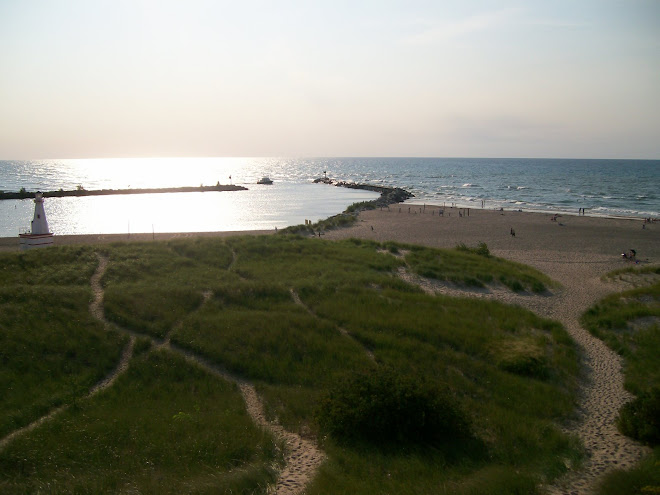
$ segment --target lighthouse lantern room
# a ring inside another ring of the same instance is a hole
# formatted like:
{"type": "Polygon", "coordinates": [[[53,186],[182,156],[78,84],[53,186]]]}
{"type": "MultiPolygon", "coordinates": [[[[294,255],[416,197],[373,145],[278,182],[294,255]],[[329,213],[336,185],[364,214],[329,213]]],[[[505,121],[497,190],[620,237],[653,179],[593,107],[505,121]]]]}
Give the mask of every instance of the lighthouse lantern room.
{"type": "Polygon", "coordinates": [[[34,202],[35,204],[34,217],[31,223],[31,231],[27,233],[19,234],[20,242],[20,246],[22,250],[42,247],[47,247],[53,245],[53,233],[50,234],[43,203],[44,203],[42,192],[36,192],[34,202]]]}

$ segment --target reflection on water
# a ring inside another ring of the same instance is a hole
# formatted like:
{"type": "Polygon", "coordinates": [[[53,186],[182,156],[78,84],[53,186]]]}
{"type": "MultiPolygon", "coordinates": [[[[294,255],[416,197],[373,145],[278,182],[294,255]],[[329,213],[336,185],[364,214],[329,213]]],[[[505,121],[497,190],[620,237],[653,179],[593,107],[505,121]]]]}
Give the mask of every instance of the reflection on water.
{"type": "MultiPolygon", "coordinates": [[[[579,208],[587,208],[587,214],[644,217],[660,217],[660,161],[620,160],[593,160],[429,158],[143,158],[15,161],[0,160],[0,191],[75,189],[79,184],[87,189],[110,189],[193,186],[231,183],[248,187],[248,192],[226,193],[199,201],[190,196],[152,199],[120,197],[102,199],[49,200],[46,209],[67,209],[76,213],[69,219],[63,212],[55,226],[61,232],[97,232],[108,227],[123,234],[129,228],[149,232],[153,223],[155,231],[198,230],[270,228],[326,217],[344,210],[347,205],[365,198],[355,198],[350,191],[319,187],[307,192],[312,180],[325,174],[336,179],[380,185],[402,187],[416,196],[408,202],[440,204],[454,203],[460,206],[513,209],[577,214],[579,208]],[[255,184],[264,174],[275,180],[274,190],[264,190],[255,184]],[[87,209],[96,210],[94,218],[89,220],[87,209]],[[213,209],[223,209],[228,213],[216,215],[213,209]],[[260,192],[274,195],[262,200],[260,192]],[[349,198],[337,205],[335,198],[349,198]],[[316,206],[328,206],[317,213],[316,206]],[[309,203],[308,194],[315,200],[309,203]]],[[[9,205],[0,200],[0,236],[13,236],[29,224],[33,207],[30,202],[15,202],[9,205]]]]}
{"type": "MultiPolygon", "coordinates": [[[[270,186],[253,186],[246,191],[152,194],[50,198],[45,199],[46,213],[51,230],[58,235],[109,233],[190,232],[266,230],[304,223],[305,218],[315,221],[337,214],[353,203],[376,199],[379,194],[368,191],[347,189],[317,184],[289,184],[281,183],[270,186]]],[[[31,199],[30,200],[0,201],[0,237],[12,237],[28,226],[33,214],[34,205],[31,199]]]]}

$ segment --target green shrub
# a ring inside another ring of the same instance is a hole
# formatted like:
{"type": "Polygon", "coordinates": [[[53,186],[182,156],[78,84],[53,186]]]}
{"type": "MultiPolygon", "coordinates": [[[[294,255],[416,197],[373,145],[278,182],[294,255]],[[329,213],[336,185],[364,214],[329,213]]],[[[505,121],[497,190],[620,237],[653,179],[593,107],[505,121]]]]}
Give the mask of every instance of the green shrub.
{"type": "Polygon", "coordinates": [[[472,248],[467,246],[463,243],[461,243],[456,246],[456,250],[475,254],[486,257],[490,257],[490,252],[488,247],[486,243],[482,241],[478,243],[476,247],[472,248]]]}
{"type": "Polygon", "coordinates": [[[418,378],[398,373],[390,368],[377,368],[369,371],[355,374],[337,384],[322,398],[317,415],[320,428],[339,440],[362,441],[379,444],[405,444],[410,443],[440,445],[452,439],[469,437],[470,428],[466,417],[447,393],[439,387],[418,378]]]}
{"type": "Polygon", "coordinates": [[[372,210],[376,208],[376,207],[373,201],[362,201],[364,202],[359,202],[351,204],[346,208],[345,213],[349,213],[358,212],[364,210],[372,210]]]}
{"type": "Polygon", "coordinates": [[[660,445],[660,388],[654,388],[651,391],[644,393],[632,401],[624,405],[621,410],[618,420],[618,426],[622,433],[630,437],[650,445],[660,445]]]}

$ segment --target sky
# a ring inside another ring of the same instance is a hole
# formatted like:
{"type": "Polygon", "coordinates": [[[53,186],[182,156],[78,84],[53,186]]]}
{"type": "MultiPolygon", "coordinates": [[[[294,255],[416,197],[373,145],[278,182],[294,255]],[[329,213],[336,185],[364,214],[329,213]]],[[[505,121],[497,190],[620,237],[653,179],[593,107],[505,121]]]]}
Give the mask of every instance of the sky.
{"type": "Polygon", "coordinates": [[[195,156],[254,156],[313,157],[360,156],[621,158],[660,159],[660,0],[387,1],[115,0],[0,0],[0,159],[195,156]]]}

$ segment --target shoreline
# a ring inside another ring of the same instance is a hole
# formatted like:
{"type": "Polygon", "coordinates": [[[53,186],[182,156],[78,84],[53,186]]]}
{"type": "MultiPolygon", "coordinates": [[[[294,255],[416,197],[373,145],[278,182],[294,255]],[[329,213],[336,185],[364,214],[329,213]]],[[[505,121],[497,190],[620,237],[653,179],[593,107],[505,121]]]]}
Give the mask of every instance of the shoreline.
{"type": "MultiPolygon", "coordinates": [[[[556,223],[550,219],[555,214],[513,210],[468,209],[456,207],[444,208],[444,215],[437,214],[442,207],[426,204],[397,203],[370,210],[361,210],[354,225],[325,231],[322,238],[339,239],[353,237],[372,239],[382,242],[392,240],[435,247],[452,248],[461,243],[471,246],[484,241],[495,255],[498,250],[562,252],[571,257],[598,253],[619,261],[620,254],[632,248],[638,252],[639,261],[648,262],[660,262],[660,222],[645,224],[643,219],[633,218],[559,214],[556,223]],[[517,233],[515,237],[510,235],[511,228],[517,233]]],[[[54,235],[54,245],[85,244],[99,244],[115,242],[146,242],[179,238],[275,234],[275,229],[268,230],[138,233],[54,235]]],[[[19,251],[19,235],[12,237],[0,237],[0,251],[19,251]]]]}
{"type": "Polygon", "coordinates": [[[491,211],[520,212],[534,213],[550,215],[559,214],[557,215],[583,216],[599,218],[622,219],[638,220],[643,222],[645,219],[650,218],[656,222],[660,222],[660,214],[657,216],[647,216],[628,214],[629,215],[606,213],[595,213],[589,208],[585,208],[585,213],[581,214],[575,211],[575,208],[562,208],[553,206],[552,208],[544,209],[537,209],[526,207],[517,206],[505,207],[494,207],[490,206],[482,207],[478,205],[468,205],[458,202],[454,202],[452,206],[446,202],[441,206],[439,201],[427,202],[417,202],[421,199],[415,197],[403,202],[407,206],[430,206],[438,208],[453,209],[487,210],[491,211]]]}

